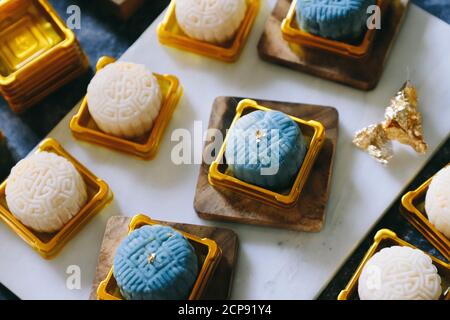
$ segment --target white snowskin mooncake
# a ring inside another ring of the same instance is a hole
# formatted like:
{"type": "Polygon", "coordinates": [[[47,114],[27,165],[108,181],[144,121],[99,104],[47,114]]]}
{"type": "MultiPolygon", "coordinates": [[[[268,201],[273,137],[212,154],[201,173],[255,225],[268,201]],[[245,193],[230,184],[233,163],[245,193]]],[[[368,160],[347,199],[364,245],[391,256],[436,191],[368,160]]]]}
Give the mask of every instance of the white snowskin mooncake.
{"type": "Polygon", "coordinates": [[[442,292],[441,283],[441,279],[430,257],[420,250],[407,247],[394,246],[380,250],[365,265],[359,279],[358,287],[359,297],[362,300],[438,300],[442,292]]]}
{"type": "Polygon", "coordinates": [[[425,204],[425,208],[429,221],[441,232],[447,237],[450,238],[450,166],[447,166],[439,171],[432,179],[426,195],[425,204]]]}
{"type": "Polygon", "coordinates": [[[98,72],[91,81],[87,90],[88,109],[92,117],[100,129],[106,133],[125,138],[133,138],[138,137],[150,131],[160,111],[162,100],[162,94],[158,81],[152,73],[146,66],[142,65],[124,62],[116,62],[106,66],[98,72]]]}
{"type": "Polygon", "coordinates": [[[218,44],[223,43],[231,39],[239,28],[245,17],[247,5],[245,0],[177,0],[175,10],[177,21],[181,29],[190,37],[199,40],[218,44]]]}
{"type": "Polygon", "coordinates": [[[59,230],[71,219],[76,215],[85,204],[88,198],[86,186],[83,179],[71,162],[64,158],[53,153],[45,152],[39,152],[28,157],[20,161],[12,170],[6,184],[6,201],[9,209],[14,216],[25,225],[39,232],[55,232],[59,230]]]}

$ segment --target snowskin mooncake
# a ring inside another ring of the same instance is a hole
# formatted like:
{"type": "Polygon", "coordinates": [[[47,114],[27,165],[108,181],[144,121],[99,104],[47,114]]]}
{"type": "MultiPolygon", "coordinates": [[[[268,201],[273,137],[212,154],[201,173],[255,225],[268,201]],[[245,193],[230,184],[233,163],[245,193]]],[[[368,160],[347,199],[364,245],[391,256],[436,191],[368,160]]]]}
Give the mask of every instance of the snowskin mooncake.
{"type": "Polygon", "coordinates": [[[241,117],[230,130],[225,151],[225,155],[228,166],[234,177],[251,184],[272,190],[284,190],[292,185],[303,161],[307,150],[305,139],[297,123],[284,113],[277,111],[265,111],[257,110],[241,117]]]}
{"type": "Polygon", "coordinates": [[[425,208],[429,221],[441,232],[447,237],[450,238],[450,166],[447,166],[439,171],[432,179],[425,198],[425,208]]]}
{"type": "Polygon", "coordinates": [[[12,169],[6,185],[6,201],[9,209],[14,216],[25,225],[39,232],[55,232],[59,230],[80,211],[87,201],[87,189],[83,179],[71,162],[64,158],[53,153],[47,152],[39,152],[28,157],[22,160],[12,169]]]}
{"type": "Polygon", "coordinates": [[[388,248],[385,248],[375,254],[367,263],[363,269],[359,279],[358,286],[359,298],[362,300],[438,300],[442,292],[441,283],[441,279],[430,257],[420,250],[407,247],[397,246],[393,246],[388,248]]]}
{"type": "Polygon", "coordinates": [[[198,262],[196,254],[191,244],[182,234],[170,227],[158,225],[144,226],[132,232],[122,241],[117,250],[114,258],[113,273],[123,297],[129,300],[187,300],[197,278],[198,268],[198,262]]]}
{"type": "Polygon", "coordinates": [[[297,5],[297,19],[301,28],[305,31],[318,36],[335,40],[350,40],[360,37],[367,28],[366,26],[368,17],[367,11],[368,7],[375,4],[377,0],[298,0],[297,5]]]}
{"type": "Polygon", "coordinates": [[[87,91],[88,110],[98,127],[106,133],[125,138],[136,138],[150,131],[159,113],[162,102],[162,93],[158,81],[152,73],[146,66],[142,65],[124,62],[116,62],[110,64],[99,70],[89,84],[87,91]]]}
{"type": "Polygon", "coordinates": [[[233,37],[244,19],[247,9],[247,5],[245,0],[176,0],[175,12],[178,24],[183,31],[190,37],[202,41],[218,44],[224,43],[233,37]]]}

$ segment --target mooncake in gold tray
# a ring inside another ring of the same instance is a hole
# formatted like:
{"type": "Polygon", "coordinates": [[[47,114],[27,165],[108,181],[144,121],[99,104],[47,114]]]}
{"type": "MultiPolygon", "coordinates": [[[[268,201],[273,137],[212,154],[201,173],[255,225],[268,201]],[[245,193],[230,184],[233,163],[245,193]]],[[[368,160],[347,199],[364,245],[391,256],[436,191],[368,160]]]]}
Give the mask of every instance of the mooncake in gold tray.
{"type": "MultiPolygon", "coordinates": [[[[194,21],[177,21],[177,0],[172,0],[166,14],[164,19],[159,26],[157,31],[159,40],[162,44],[227,62],[233,62],[237,60],[244,47],[257,15],[260,5],[260,0],[228,0],[216,1],[213,6],[207,8],[206,4],[201,1],[194,1],[192,5],[185,0],[180,5],[186,6],[190,5],[191,9],[185,19],[194,21]],[[240,9],[246,10],[239,21],[235,21],[235,16],[241,13],[240,9]],[[228,17],[227,13],[231,13],[229,8],[234,8],[236,12],[228,17]],[[195,11],[194,4],[198,7],[198,12],[195,11]],[[229,35],[229,30],[233,31],[231,38],[229,35]],[[219,22],[223,24],[217,30],[219,22]],[[228,6],[226,10],[220,5],[228,6]],[[242,3],[240,1],[244,2],[245,6],[241,8],[242,3]],[[214,17],[213,24],[210,17],[214,17]],[[229,26],[225,24],[229,19],[229,26]]],[[[178,12],[178,19],[184,18],[184,12],[178,12]]]]}
{"type": "MultiPolygon", "coordinates": [[[[176,230],[180,233],[188,240],[193,247],[198,260],[198,272],[196,280],[190,293],[188,299],[191,300],[196,300],[200,299],[210,280],[222,256],[222,252],[215,241],[204,238],[200,238],[192,234],[176,230]]],[[[124,300],[114,276],[113,268],[111,268],[105,280],[101,282],[97,290],[97,298],[100,300],[124,300]]],[[[159,224],[147,216],[140,214],[133,218],[129,225],[129,234],[138,229],[144,226],[155,226],[159,224]]]]}
{"type": "MultiPolygon", "coordinates": [[[[40,185],[33,184],[33,176],[21,177],[31,183],[30,190],[43,187],[40,198],[36,200],[35,196],[29,197],[27,192],[23,192],[19,189],[11,185],[13,189],[8,191],[8,180],[15,178],[22,172],[29,172],[20,167],[13,177],[11,176],[0,185],[0,219],[7,225],[20,237],[43,257],[47,259],[53,258],[75,234],[112,200],[112,193],[105,181],[97,177],[63,149],[59,143],[52,139],[47,139],[40,143],[33,155],[37,155],[46,153],[67,160],[76,171],[85,186],[83,200],[77,213],[62,225],[57,227],[54,232],[44,232],[40,230],[43,225],[37,221],[33,223],[34,227],[30,227],[29,220],[24,219],[23,209],[28,208],[32,215],[36,215],[48,206],[59,205],[61,211],[71,209],[62,205],[68,200],[66,195],[71,195],[74,187],[63,168],[58,167],[50,173],[48,169],[33,172],[35,177],[40,179],[40,185]],[[52,198],[50,203],[44,201],[48,197],[52,198]],[[34,203],[26,203],[28,198],[34,203]],[[7,203],[14,205],[11,209],[7,203]]],[[[24,183],[21,188],[28,187],[24,183]]]]}
{"type": "MultiPolygon", "coordinates": [[[[107,132],[101,129],[90,112],[88,102],[88,97],[84,97],[78,112],[72,119],[70,123],[70,128],[73,134],[77,139],[86,141],[123,152],[132,154],[145,159],[151,159],[156,155],[163,134],[182,95],[183,90],[177,78],[172,75],[153,74],[159,85],[161,93],[161,99],[159,112],[152,125],[150,130],[141,135],[133,137],[127,137],[115,135],[107,132]]],[[[97,64],[97,72],[109,65],[115,62],[115,59],[108,57],[102,57],[97,64]]],[[[120,122],[117,126],[119,128],[120,122]]]]}

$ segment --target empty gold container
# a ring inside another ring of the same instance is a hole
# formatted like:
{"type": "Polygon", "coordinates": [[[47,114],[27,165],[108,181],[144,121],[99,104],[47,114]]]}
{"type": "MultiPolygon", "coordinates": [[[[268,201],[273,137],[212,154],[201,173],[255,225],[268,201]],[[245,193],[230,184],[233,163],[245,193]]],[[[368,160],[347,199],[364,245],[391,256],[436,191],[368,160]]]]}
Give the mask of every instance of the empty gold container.
{"type": "Polygon", "coordinates": [[[88,69],[89,63],[84,53],[79,46],[74,34],[65,24],[47,0],[2,0],[0,4],[0,91],[14,112],[21,112],[32,106],[62,86],[80,75],[88,69]]]}

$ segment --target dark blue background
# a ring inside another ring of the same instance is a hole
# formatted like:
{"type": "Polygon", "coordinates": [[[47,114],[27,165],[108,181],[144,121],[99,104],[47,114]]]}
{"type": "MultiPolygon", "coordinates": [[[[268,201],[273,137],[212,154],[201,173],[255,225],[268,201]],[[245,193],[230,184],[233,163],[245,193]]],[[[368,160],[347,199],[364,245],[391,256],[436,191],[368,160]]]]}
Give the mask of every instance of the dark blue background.
{"type": "MultiPolygon", "coordinates": [[[[139,36],[153,21],[170,1],[166,0],[147,0],[143,8],[136,13],[128,22],[124,23],[118,21],[104,12],[97,1],[67,0],[50,0],[62,17],[67,17],[66,8],[72,4],[80,5],[82,12],[82,29],[75,32],[83,48],[89,56],[92,66],[99,57],[105,55],[119,57],[139,36]]],[[[24,157],[73,107],[85,94],[87,85],[92,75],[92,70],[88,74],[67,85],[21,116],[16,115],[10,111],[4,100],[0,98],[0,129],[8,137],[9,147],[16,162],[24,157]]],[[[336,299],[338,293],[345,286],[371,242],[375,232],[382,227],[387,227],[396,231],[399,236],[434,254],[438,254],[416,231],[399,216],[398,209],[400,203],[396,202],[386,215],[363,242],[320,296],[321,299],[336,299]]],[[[444,145],[436,155],[408,188],[408,190],[418,185],[435,172],[450,161],[450,139],[444,145]]],[[[413,2],[446,22],[450,24],[450,0],[413,0],[413,2]]],[[[0,285],[0,299],[14,299],[14,295],[0,285]]]]}

